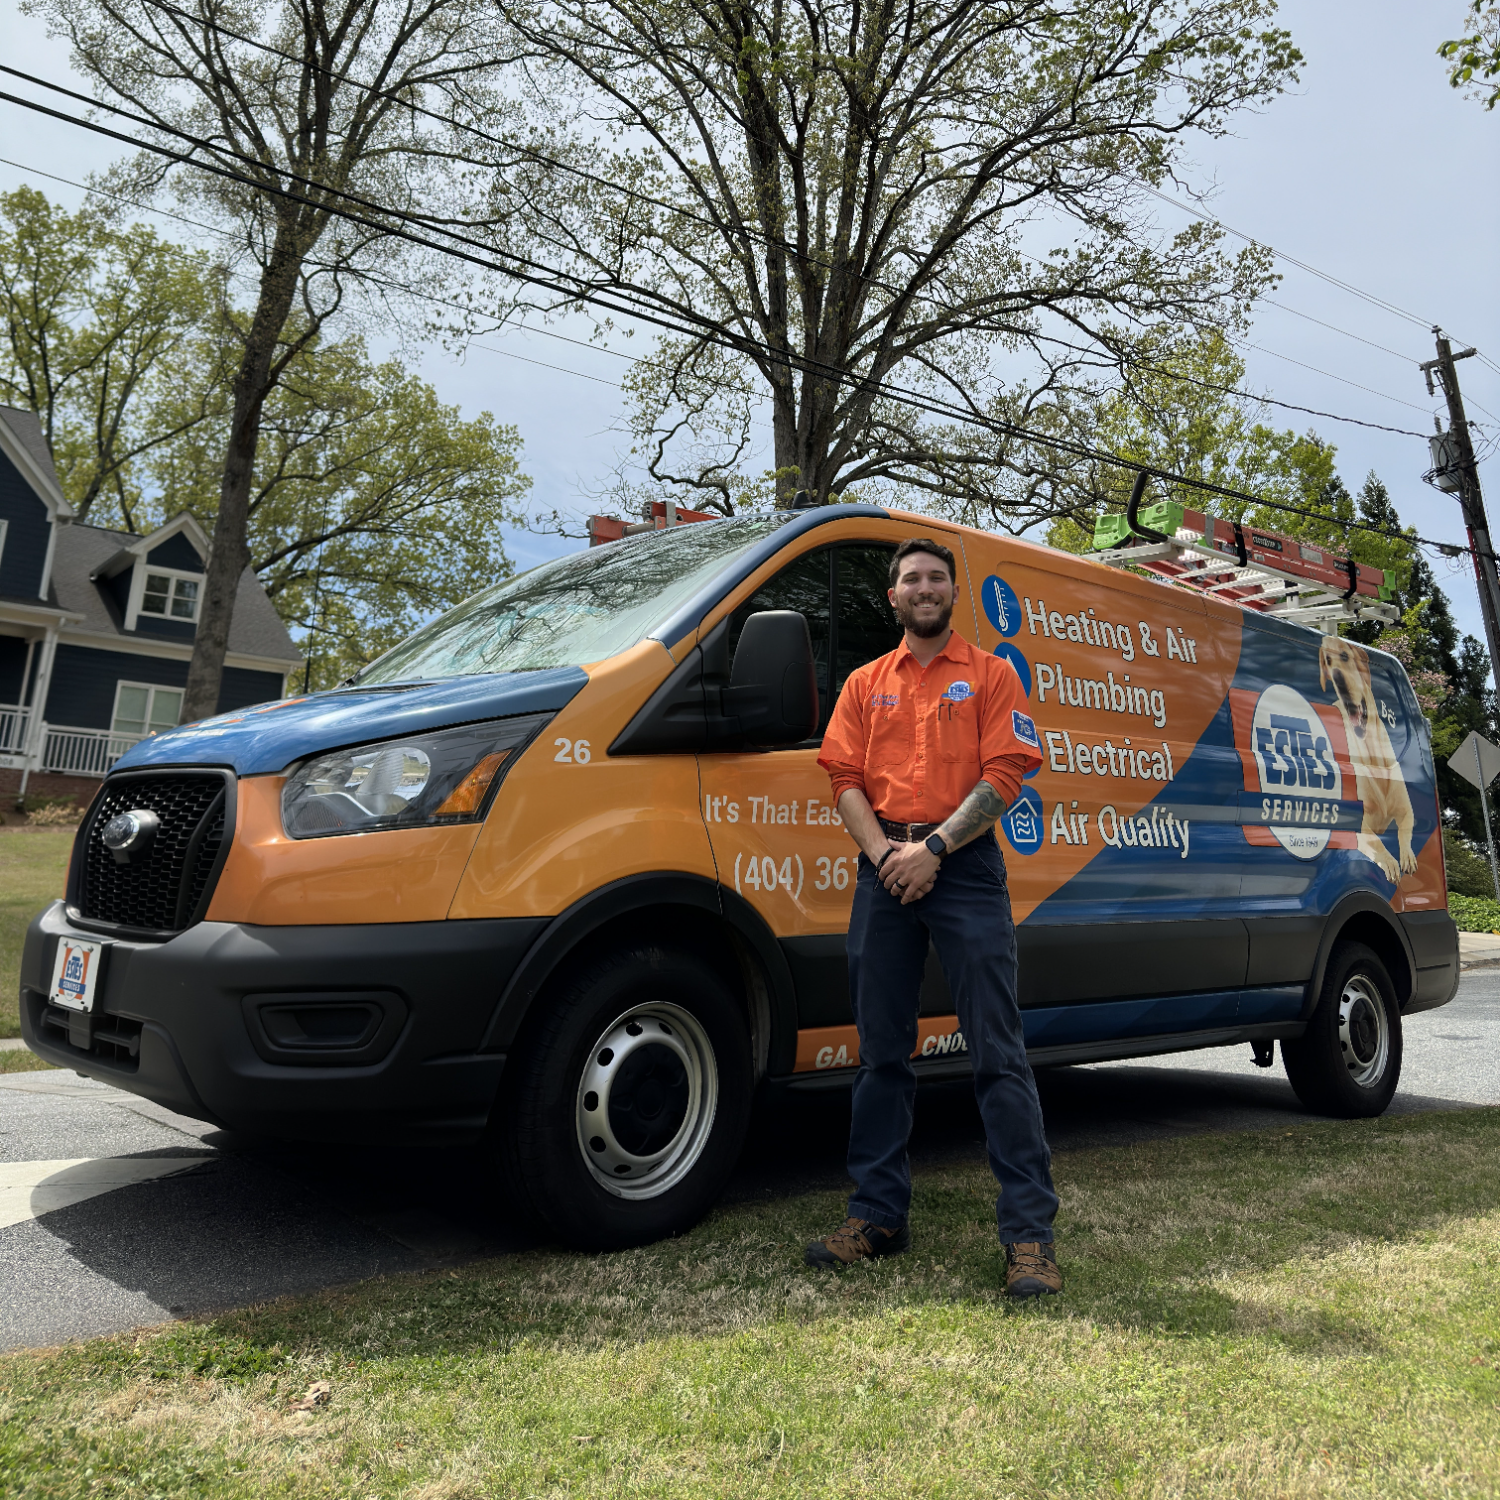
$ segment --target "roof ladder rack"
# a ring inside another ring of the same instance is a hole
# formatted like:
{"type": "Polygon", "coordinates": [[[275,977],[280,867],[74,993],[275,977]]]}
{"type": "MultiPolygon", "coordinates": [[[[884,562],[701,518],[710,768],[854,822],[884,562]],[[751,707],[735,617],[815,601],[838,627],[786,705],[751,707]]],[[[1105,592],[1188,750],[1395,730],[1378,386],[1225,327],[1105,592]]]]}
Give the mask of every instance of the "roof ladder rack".
{"type": "Polygon", "coordinates": [[[1128,514],[1100,516],[1095,529],[1093,560],[1115,567],[1134,567],[1204,595],[1333,634],[1341,623],[1370,619],[1393,624],[1400,619],[1395,603],[1396,577],[1392,572],[1366,566],[1293,537],[1191,510],[1169,500],[1138,509],[1144,475],[1140,475],[1128,514]]]}

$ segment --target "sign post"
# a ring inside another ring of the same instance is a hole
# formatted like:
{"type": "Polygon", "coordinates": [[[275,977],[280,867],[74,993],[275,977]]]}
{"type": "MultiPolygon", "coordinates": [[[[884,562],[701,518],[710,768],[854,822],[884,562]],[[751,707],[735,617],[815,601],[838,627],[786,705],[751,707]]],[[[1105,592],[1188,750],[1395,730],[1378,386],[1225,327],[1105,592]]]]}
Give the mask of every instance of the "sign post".
{"type": "Polygon", "coordinates": [[[1500,902],[1500,870],[1497,865],[1485,787],[1500,773],[1500,748],[1476,731],[1472,731],[1448,760],[1449,767],[1476,786],[1479,790],[1488,851],[1497,902],[1500,902]]]}

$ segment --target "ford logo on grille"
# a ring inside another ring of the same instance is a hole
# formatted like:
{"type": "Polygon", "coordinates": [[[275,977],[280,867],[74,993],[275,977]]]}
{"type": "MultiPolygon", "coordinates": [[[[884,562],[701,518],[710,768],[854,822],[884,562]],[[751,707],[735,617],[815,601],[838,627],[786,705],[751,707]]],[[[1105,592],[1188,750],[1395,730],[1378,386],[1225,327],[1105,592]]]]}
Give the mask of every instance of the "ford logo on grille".
{"type": "Polygon", "coordinates": [[[160,826],[160,820],[155,812],[145,809],[138,809],[116,815],[105,824],[100,835],[101,841],[119,863],[127,863],[134,856],[144,852],[148,848],[160,826]]]}

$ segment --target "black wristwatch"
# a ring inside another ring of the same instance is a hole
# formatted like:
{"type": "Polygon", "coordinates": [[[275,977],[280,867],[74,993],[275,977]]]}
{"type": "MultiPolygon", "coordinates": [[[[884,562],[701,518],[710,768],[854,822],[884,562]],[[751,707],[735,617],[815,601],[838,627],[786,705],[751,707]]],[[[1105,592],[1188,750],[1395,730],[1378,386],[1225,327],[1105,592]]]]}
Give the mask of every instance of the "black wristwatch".
{"type": "Polygon", "coordinates": [[[949,851],[941,835],[935,832],[925,840],[925,847],[939,859],[944,858],[949,851]]]}

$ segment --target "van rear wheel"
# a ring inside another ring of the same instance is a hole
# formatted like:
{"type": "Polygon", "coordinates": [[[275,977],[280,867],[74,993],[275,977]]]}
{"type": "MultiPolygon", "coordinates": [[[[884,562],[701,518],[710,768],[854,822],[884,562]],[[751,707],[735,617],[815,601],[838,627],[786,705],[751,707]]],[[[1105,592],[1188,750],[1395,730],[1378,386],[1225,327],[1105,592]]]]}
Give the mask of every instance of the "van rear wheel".
{"type": "Polygon", "coordinates": [[[1289,1079],[1301,1102],[1312,1111],[1344,1118],[1374,1117],[1384,1112],[1392,1100],[1399,1080],[1402,1057],[1401,1015],[1389,976],[1379,957],[1362,943],[1339,943],[1330,954],[1320,1000],[1302,1038],[1282,1041],[1283,1062],[1289,1079]]]}
{"type": "Polygon", "coordinates": [[[572,978],[548,1006],[538,1028],[506,1069],[506,1083],[514,1080],[504,1145],[511,1179],[558,1238],[580,1248],[611,1249],[646,1243],[689,1228],[708,1210],[726,1181],[744,1141],[752,1095],[749,1039],[740,1007],[728,986],[709,964],[688,951],[645,945],[615,953],[572,978]]]}

